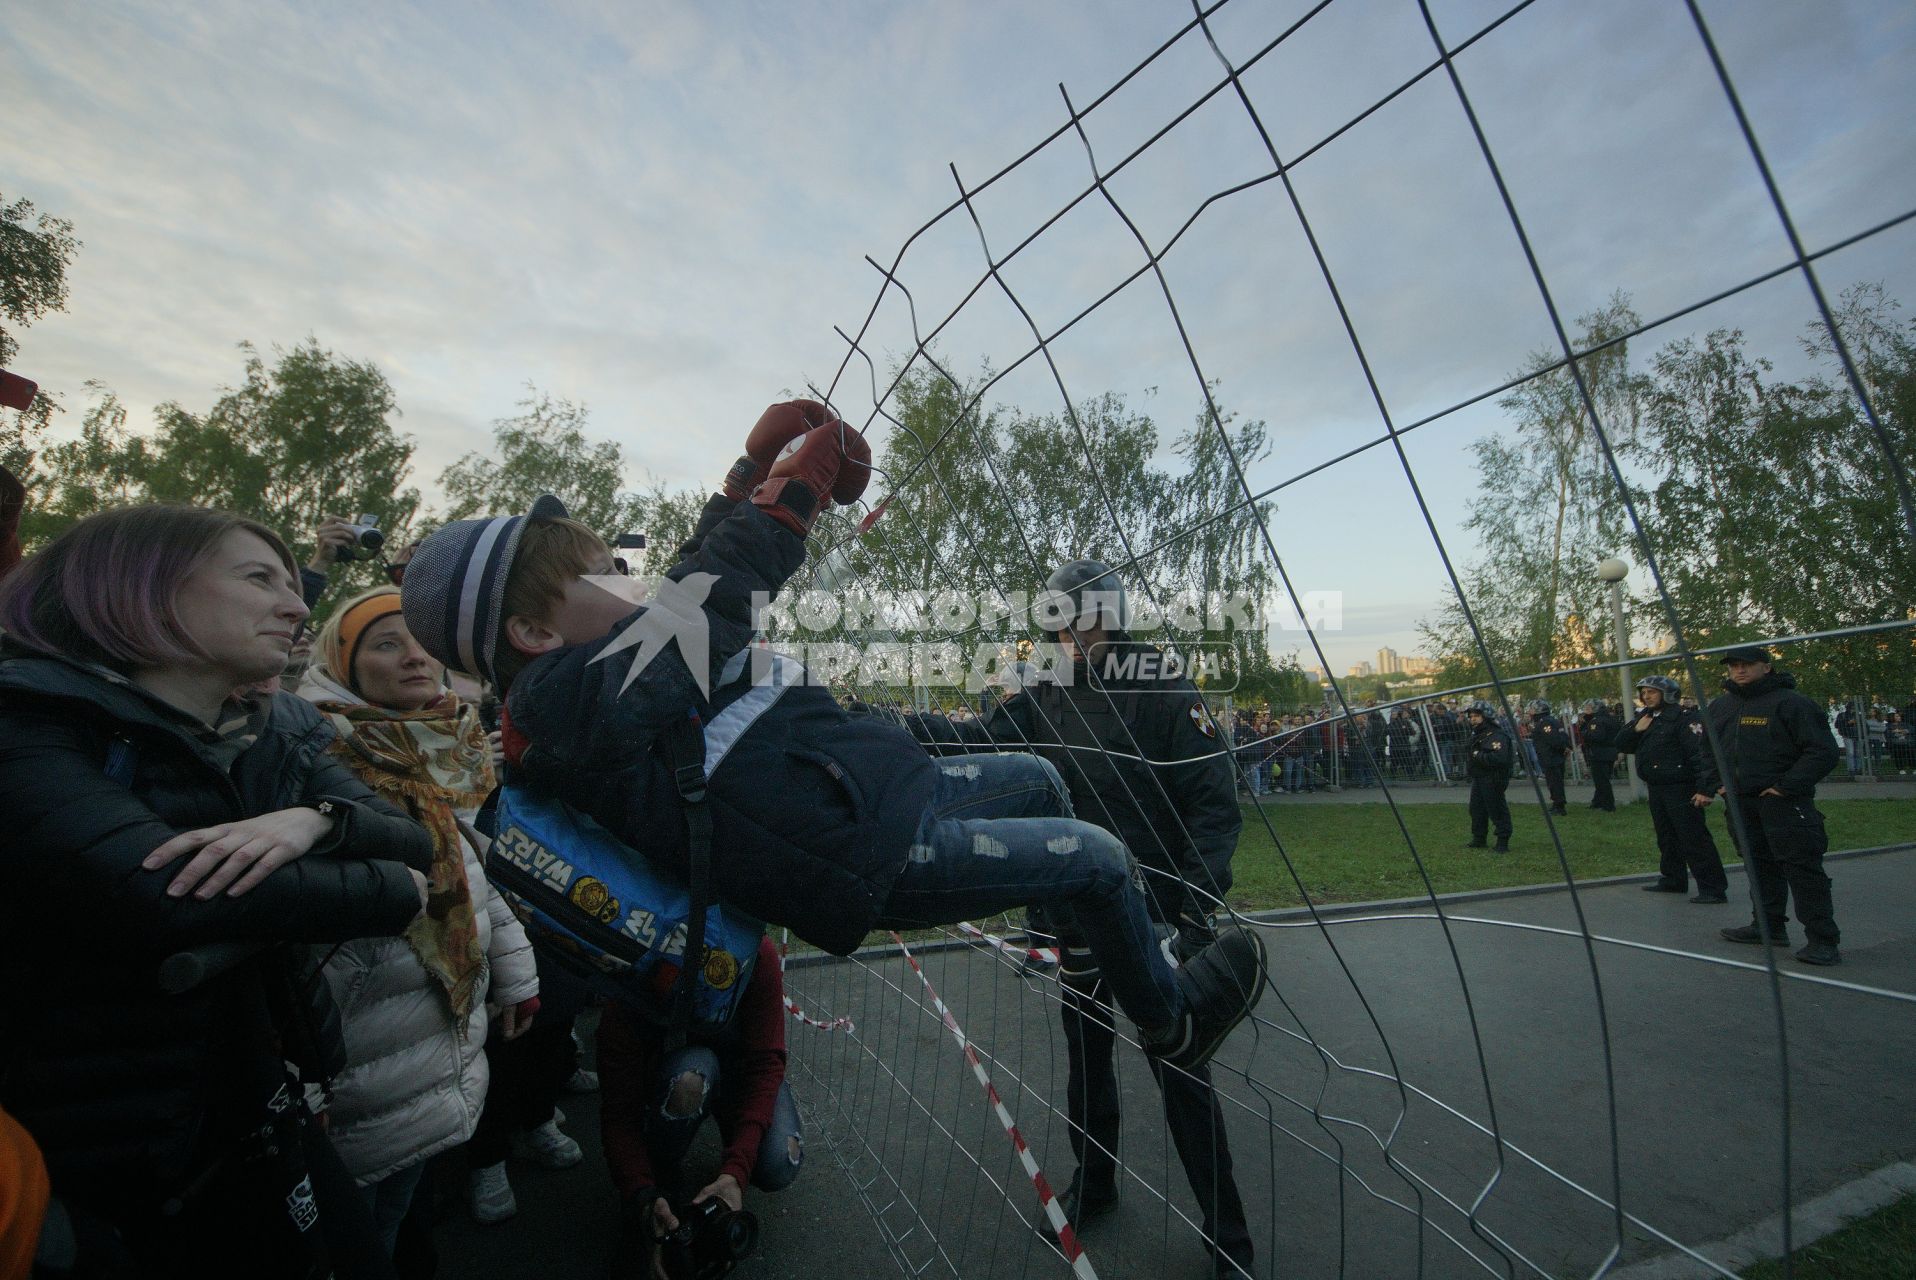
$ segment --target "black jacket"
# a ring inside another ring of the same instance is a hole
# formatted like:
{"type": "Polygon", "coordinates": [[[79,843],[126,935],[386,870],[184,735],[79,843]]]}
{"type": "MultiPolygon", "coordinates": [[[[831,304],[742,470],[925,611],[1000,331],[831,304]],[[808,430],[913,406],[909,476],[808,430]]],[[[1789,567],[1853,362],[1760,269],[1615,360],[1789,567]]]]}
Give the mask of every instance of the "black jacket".
{"type": "Polygon", "coordinates": [[[1582,744],[1586,762],[1594,766],[1606,766],[1614,763],[1619,753],[1617,738],[1622,728],[1622,721],[1606,709],[1581,718],[1582,744]]]}
{"type": "MultiPolygon", "coordinates": [[[[1049,682],[1031,685],[978,721],[953,722],[939,716],[914,716],[907,721],[934,752],[999,747],[1031,751],[1052,762],[1067,784],[1075,815],[1117,834],[1140,861],[1221,899],[1232,885],[1231,863],[1241,829],[1229,748],[1203,708],[1197,688],[1181,675],[1167,677],[1144,665],[1161,653],[1154,645],[1132,642],[1113,645],[1094,667],[1079,667],[1070,684],[1049,682]]],[[[1180,914],[1205,914],[1215,905],[1207,899],[1194,900],[1166,876],[1146,876],[1153,917],[1174,923],[1180,914]]]]}
{"type": "Polygon", "coordinates": [[[313,707],[293,695],[279,694],[258,740],[225,769],[198,739],[186,717],[108,673],[13,648],[0,663],[0,808],[8,827],[0,852],[0,1051],[0,1103],[32,1132],[46,1154],[56,1193],[131,1213],[148,1212],[258,1120],[265,1098],[245,1096],[247,1083],[282,1075],[277,1058],[314,1030],[291,982],[292,949],[273,948],[180,997],[163,996],[156,986],[156,965],[174,951],[210,942],[325,943],[402,931],[419,910],[407,866],[429,867],[432,847],[424,829],[380,800],[324,750],[334,731],[313,707]],[[163,891],[183,864],[145,872],[141,859],[176,834],[323,799],[333,800],[341,816],[323,843],[240,897],[171,899],[163,891]],[[130,786],[104,772],[115,738],[130,752],[130,786]]]}
{"type": "MultiPolygon", "coordinates": [[[[558,650],[537,660],[513,681],[506,701],[512,729],[530,740],[509,778],[563,799],[682,881],[688,874],[687,835],[664,738],[694,708],[708,724],[741,698],[764,695],[752,675],[772,659],[767,650],[751,649],[754,601],[767,602],[804,560],[804,541],[746,502],[722,511],[710,504],[695,548],[666,576],[683,587],[677,603],[678,622],[700,617],[706,633],[708,693],[701,693],[676,640],[660,650],[628,642],[659,622],[643,622],[662,603],[645,605],[597,643],[558,650]],[[745,657],[746,678],[726,680],[733,657],[745,657]],[[626,678],[640,652],[647,658],[628,687],[626,678]]],[[[838,955],[855,950],[881,912],[931,797],[935,765],[903,728],[874,718],[849,716],[822,684],[805,681],[785,687],[713,769],[708,788],[718,897],[838,955]]]]}
{"type": "MultiPolygon", "coordinates": [[[[1787,672],[1775,670],[1746,687],[1725,681],[1726,692],[1712,701],[1706,711],[1732,773],[1731,784],[1739,795],[1755,795],[1773,786],[1788,797],[1813,797],[1816,784],[1835,767],[1841,756],[1823,708],[1795,690],[1795,679],[1787,672]]],[[[1722,784],[1713,755],[1706,749],[1700,763],[1699,792],[1713,796],[1722,784]]]]}
{"type": "Polygon", "coordinates": [[[1530,720],[1530,740],[1542,764],[1551,767],[1560,766],[1570,749],[1570,736],[1558,718],[1547,714],[1533,715],[1530,720]]]}
{"type": "Polygon", "coordinates": [[[1702,760],[1707,751],[1700,717],[1673,705],[1662,705],[1655,710],[1640,713],[1652,717],[1650,726],[1639,733],[1636,718],[1622,729],[1616,740],[1618,751],[1636,755],[1636,773],[1648,784],[1680,784],[1694,788],[1700,775],[1702,760]]]}
{"type": "Polygon", "coordinates": [[[1491,779],[1510,776],[1514,766],[1511,736],[1493,720],[1485,718],[1476,725],[1467,744],[1467,774],[1472,778],[1491,779]]]}

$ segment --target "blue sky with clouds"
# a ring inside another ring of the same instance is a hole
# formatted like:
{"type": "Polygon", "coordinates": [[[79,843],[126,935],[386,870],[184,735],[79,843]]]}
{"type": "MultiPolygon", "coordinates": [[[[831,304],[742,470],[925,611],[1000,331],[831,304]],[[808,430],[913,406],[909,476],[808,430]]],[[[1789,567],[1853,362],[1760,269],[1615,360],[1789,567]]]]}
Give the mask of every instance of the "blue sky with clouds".
{"type": "MultiPolygon", "coordinates": [[[[930,3],[239,4],[14,5],[0,49],[0,192],[72,219],[85,245],[72,269],[70,309],[23,334],[21,368],[79,408],[86,378],[103,379],[142,417],[168,398],[199,407],[240,371],[233,343],[290,344],[310,333],[338,352],[376,363],[394,383],[426,487],[532,384],[590,404],[597,427],[670,484],[711,483],[764,403],[834,375],[883,283],[865,255],[889,265],[909,236],[954,200],[951,166],[974,187],[1067,123],[1061,81],[1081,111],[1190,18],[1189,6],[1141,0],[930,3]]],[[[1538,0],[1456,59],[1565,316],[1577,316],[1620,288],[1651,318],[1787,260],[1787,249],[1684,7],[1668,0],[1538,0]]],[[[1158,252],[1199,362],[1229,408],[1272,424],[1275,448],[1249,478],[1267,487],[1379,435],[1381,419],[1286,195],[1273,181],[1206,205],[1211,195],[1271,172],[1265,146],[1207,43],[1193,33],[1087,114],[1084,129],[1113,197],[1158,252]],[[1201,101],[1173,131],[1120,166],[1152,134],[1201,101]]],[[[1296,166],[1294,188],[1341,290],[1392,419],[1413,422],[1498,383],[1551,340],[1547,319],[1447,78],[1434,75],[1296,166]]],[[[1716,0],[1703,6],[1808,244],[1831,243],[1916,206],[1916,8],[1900,0],[1716,0]]],[[[1394,453],[1377,449],[1283,490],[1273,532],[1302,589],[1346,592],[1346,631],[1326,640],[1338,668],[1388,643],[1407,653],[1442,587],[1441,569],[1394,453]]],[[[1095,195],[1007,256],[1088,186],[1086,144],[1069,130],[973,199],[1006,281],[1049,336],[1145,261],[1131,230],[1095,195]]],[[[1243,72],[1241,83],[1280,156],[1294,157],[1431,63],[1432,40],[1411,0],[1337,0],[1243,72]]],[[[1146,275],[1055,340],[1054,357],[1073,395],[1116,389],[1148,403],[1168,435],[1198,410],[1197,381],[1157,283],[1146,275]]],[[[1467,558],[1468,441],[1502,424],[1486,405],[1423,426],[1405,445],[1452,553],[1467,558]]],[[[913,239],[899,266],[924,327],[979,283],[979,231],[960,212],[913,239]]],[[[1674,325],[1652,342],[1734,324],[1787,372],[1810,307],[1800,280],[1783,279],[1674,325]]],[[[1009,367],[1032,345],[1025,320],[989,285],[951,321],[938,351],[958,368],[1009,367]]],[[[1211,23],[1221,51],[1242,67],[1308,10],[1304,4],[1230,0],[1211,23]]],[[[1872,278],[1916,304],[1908,225],[1829,259],[1831,286],[1872,278]]],[[[1038,413],[1060,406],[1050,372],[1034,359],[1006,376],[993,397],[1038,413]]],[[[895,290],[880,305],[864,345],[882,362],[911,350],[911,320],[895,290]]],[[[1498,16],[1501,2],[1432,0],[1436,25],[1454,43],[1498,16]]],[[[861,367],[840,388],[848,413],[872,408],[861,367]]]]}

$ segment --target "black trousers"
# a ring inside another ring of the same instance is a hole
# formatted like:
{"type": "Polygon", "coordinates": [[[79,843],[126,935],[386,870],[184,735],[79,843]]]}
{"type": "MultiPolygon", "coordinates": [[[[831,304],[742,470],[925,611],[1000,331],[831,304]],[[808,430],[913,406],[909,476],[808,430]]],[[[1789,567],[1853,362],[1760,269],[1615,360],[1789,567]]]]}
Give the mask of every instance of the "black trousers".
{"type": "Polygon", "coordinates": [[[1703,812],[1690,802],[1696,787],[1690,783],[1646,783],[1649,806],[1660,853],[1659,876],[1666,885],[1687,886],[1692,876],[1700,893],[1723,893],[1727,887],[1727,880],[1717,848],[1703,812]]]}
{"type": "MultiPolygon", "coordinates": [[[[1246,1215],[1233,1172],[1221,1108],[1206,1065],[1188,1073],[1165,1068],[1156,1057],[1147,1058],[1163,1097],[1166,1124],[1202,1214],[1204,1234],[1215,1244],[1219,1276],[1252,1273],[1253,1251],[1246,1215]]],[[[1062,1019],[1068,1050],[1067,1105],[1071,1145],[1085,1185],[1115,1186],[1121,1114],[1114,1054],[1116,1037],[1104,979],[1094,973],[1086,979],[1066,979],[1062,987],[1062,1019]]]]}
{"type": "Polygon", "coordinates": [[[1487,776],[1472,776],[1469,805],[1472,839],[1479,842],[1484,841],[1488,831],[1493,824],[1499,840],[1507,840],[1512,832],[1512,820],[1505,794],[1510,782],[1510,773],[1487,776]]]}
{"type": "MultiPolygon", "coordinates": [[[[1837,944],[1841,937],[1834,918],[1830,879],[1823,870],[1823,856],[1829,847],[1823,817],[1811,799],[1760,795],[1741,798],[1746,840],[1738,841],[1750,872],[1757,906],[1767,918],[1772,931],[1780,934],[1788,919],[1786,910],[1793,897],[1797,916],[1810,940],[1837,944]]],[[[1737,833],[1737,823],[1731,822],[1733,839],[1737,833]]]]}
{"type": "Polygon", "coordinates": [[[75,1275],[94,1280],[193,1280],[210,1276],[241,1275],[279,1280],[392,1280],[395,1274],[366,1202],[324,1133],[310,1120],[284,1133],[299,1150],[285,1153],[305,1176],[290,1196],[283,1194],[287,1159],[225,1161],[178,1214],[136,1213],[121,1217],[116,1206],[69,1205],[79,1244],[75,1275]]]}
{"type": "Polygon", "coordinates": [[[1610,811],[1615,809],[1615,800],[1611,776],[1615,760],[1607,760],[1602,762],[1588,761],[1594,789],[1592,807],[1602,810],[1610,811]]]}
{"type": "Polygon", "coordinates": [[[1540,756],[1539,762],[1552,807],[1561,810],[1566,806],[1565,781],[1565,760],[1563,755],[1557,754],[1553,756],[1540,756]]]}

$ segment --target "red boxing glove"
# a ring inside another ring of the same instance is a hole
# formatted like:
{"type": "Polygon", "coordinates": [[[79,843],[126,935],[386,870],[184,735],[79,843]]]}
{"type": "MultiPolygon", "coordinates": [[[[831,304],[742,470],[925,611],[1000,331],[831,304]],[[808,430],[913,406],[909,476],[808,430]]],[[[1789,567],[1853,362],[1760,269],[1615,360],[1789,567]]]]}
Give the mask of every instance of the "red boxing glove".
{"type": "Polygon", "coordinates": [[[22,411],[29,409],[37,393],[37,384],[32,381],[0,369],[0,405],[22,411]]]}
{"type": "Polygon", "coordinates": [[[813,400],[795,400],[770,406],[761,416],[748,435],[745,454],[736,461],[727,475],[723,488],[725,495],[735,501],[744,501],[755,488],[766,480],[781,451],[808,431],[835,419],[828,407],[813,400]]]}
{"type": "Polygon", "coordinates": [[[797,450],[779,458],[772,466],[769,479],[752,494],[751,502],[800,537],[808,535],[820,510],[827,506],[837,480],[842,459],[841,440],[842,424],[834,423],[808,431],[797,450]]]}
{"type": "Polygon", "coordinates": [[[872,474],[870,446],[860,432],[846,424],[838,423],[844,434],[840,472],[832,490],[832,500],[841,505],[849,505],[855,502],[866,489],[872,474]]]}

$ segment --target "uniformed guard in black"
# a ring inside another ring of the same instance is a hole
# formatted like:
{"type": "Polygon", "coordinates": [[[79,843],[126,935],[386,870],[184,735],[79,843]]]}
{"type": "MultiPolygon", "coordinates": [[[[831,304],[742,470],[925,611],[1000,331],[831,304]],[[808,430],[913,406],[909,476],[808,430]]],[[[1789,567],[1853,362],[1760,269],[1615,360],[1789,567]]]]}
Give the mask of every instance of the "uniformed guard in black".
{"type": "MultiPolygon", "coordinates": [[[[1140,861],[1149,911],[1173,941],[1180,959],[1199,952],[1213,937],[1207,904],[1184,886],[1221,898],[1231,885],[1231,862],[1243,821],[1236,800],[1230,741],[1169,653],[1127,636],[1122,582],[1098,561],[1072,561],[1051,576],[1047,593],[1068,595],[1051,616],[1070,667],[1070,680],[1032,680],[982,720],[951,722],[937,716],[909,718],[933,751],[1001,745],[1030,750],[1053,762],[1068,785],[1074,814],[1118,834],[1140,861]]],[[[1083,940],[1033,912],[1033,928],[1061,936],[1061,1016],[1068,1049],[1067,1108],[1071,1146],[1080,1168],[1058,1199],[1073,1228],[1116,1205],[1121,1111],[1114,1057],[1116,1036],[1109,992],[1083,940]]],[[[1220,1275],[1254,1274],[1252,1239],[1233,1171],[1222,1112],[1207,1066],[1190,1073],[1166,1069],[1156,1057],[1146,1057],[1162,1093],[1169,1130],[1203,1216],[1203,1229],[1220,1275]]]]}
{"type": "Polygon", "coordinates": [[[1563,816],[1566,812],[1565,777],[1566,760],[1570,747],[1570,737],[1562,722],[1552,715],[1547,701],[1539,699],[1530,703],[1530,739],[1547,787],[1553,813],[1563,816]]]}
{"type": "Polygon", "coordinates": [[[1729,767],[1729,778],[1720,778],[1712,754],[1703,755],[1696,803],[1700,809],[1732,786],[1741,800],[1742,823],[1730,824],[1751,873],[1756,904],[1768,923],[1767,933],[1756,924],[1721,931],[1724,937],[1736,942],[1785,944],[1786,907],[1792,898],[1809,943],[1795,954],[1807,964],[1832,965],[1840,962],[1840,933],[1834,919],[1830,882],[1822,867],[1828,843],[1823,817],[1814,804],[1815,786],[1842,758],[1822,707],[1796,691],[1793,676],[1773,669],[1769,651],[1754,646],[1729,651],[1721,660],[1728,666],[1727,692],[1712,701],[1707,713],[1729,767]]]}
{"type": "Polygon", "coordinates": [[[1505,794],[1511,778],[1514,752],[1511,738],[1497,722],[1497,710],[1491,703],[1481,701],[1470,704],[1465,713],[1472,734],[1466,745],[1466,770],[1471,786],[1469,805],[1472,838],[1468,847],[1486,848],[1488,832],[1493,824],[1497,835],[1495,852],[1507,852],[1513,826],[1505,794]]]}
{"type": "Polygon", "coordinates": [[[1616,739],[1619,751],[1636,756],[1636,773],[1644,781],[1660,853],[1659,881],[1643,887],[1651,892],[1688,893],[1689,877],[1694,876],[1698,893],[1690,901],[1705,904],[1726,903],[1727,877],[1702,810],[1693,804],[1705,748],[1701,718],[1679,706],[1680,686],[1667,676],[1647,676],[1636,684],[1642,705],[1640,716],[1616,739]]]}
{"type": "Polygon", "coordinates": [[[1579,722],[1579,728],[1585,761],[1591,777],[1594,790],[1591,808],[1614,813],[1615,802],[1611,773],[1619,753],[1615,743],[1622,726],[1619,718],[1611,713],[1603,702],[1587,703],[1579,722]]]}

